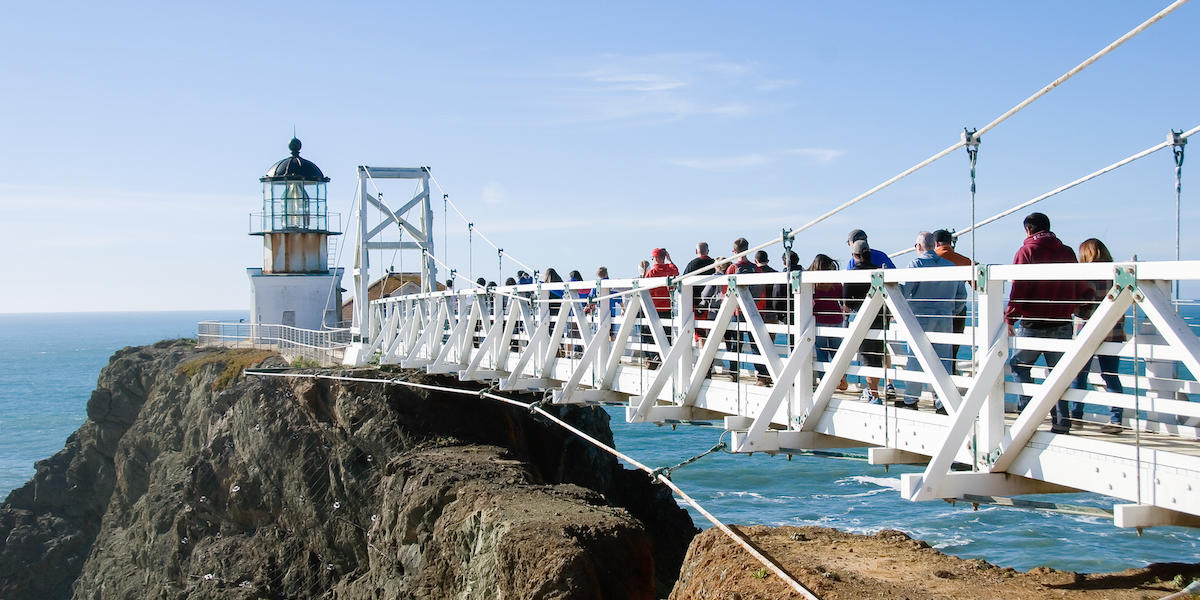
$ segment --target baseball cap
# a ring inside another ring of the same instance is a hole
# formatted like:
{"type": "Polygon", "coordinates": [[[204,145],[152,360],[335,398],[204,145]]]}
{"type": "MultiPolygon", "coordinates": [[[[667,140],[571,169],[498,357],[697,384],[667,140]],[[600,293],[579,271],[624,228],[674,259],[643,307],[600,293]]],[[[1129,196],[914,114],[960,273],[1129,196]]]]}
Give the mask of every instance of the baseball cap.
{"type": "Polygon", "coordinates": [[[852,254],[857,255],[861,255],[869,252],[870,248],[866,240],[861,239],[853,241],[851,245],[852,254]]]}
{"type": "Polygon", "coordinates": [[[854,229],[849,233],[848,238],[848,243],[852,243],[859,240],[867,241],[867,235],[864,230],[858,229],[854,229]]]}
{"type": "Polygon", "coordinates": [[[652,258],[658,258],[666,256],[666,250],[663,248],[656,248],[651,251],[652,258]]]}

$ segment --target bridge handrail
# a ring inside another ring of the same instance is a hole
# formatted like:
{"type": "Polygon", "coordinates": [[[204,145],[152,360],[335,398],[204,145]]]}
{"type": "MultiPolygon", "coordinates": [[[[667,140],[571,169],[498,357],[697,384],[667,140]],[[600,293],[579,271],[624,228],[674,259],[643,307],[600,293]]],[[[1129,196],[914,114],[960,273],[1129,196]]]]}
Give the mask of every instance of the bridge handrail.
{"type": "Polygon", "coordinates": [[[350,330],[346,328],[319,330],[312,330],[279,324],[259,324],[244,322],[218,321],[200,321],[198,325],[198,341],[201,345],[224,341],[271,344],[277,344],[319,350],[342,349],[347,347],[351,340],[350,330]]]}
{"type": "MultiPolygon", "coordinates": [[[[840,271],[801,271],[801,280],[806,283],[870,283],[878,273],[885,283],[903,283],[925,281],[975,281],[978,267],[986,268],[990,279],[1009,282],[1027,280],[1062,280],[1085,281],[1113,279],[1113,267],[1123,266],[1135,268],[1139,279],[1185,280],[1200,280],[1200,261],[1153,261],[1097,263],[1034,264],[1028,265],[996,264],[969,266],[840,271]]],[[[665,286],[669,283],[696,287],[711,284],[725,285],[729,276],[746,285],[758,285],[790,282],[791,272],[700,275],[674,279],[666,277],[600,280],[602,288],[624,292],[665,286]]],[[[372,305],[394,303],[406,298],[440,298],[490,295],[497,292],[518,295],[540,291],[591,290],[596,287],[596,280],[574,282],[552,282],[431,292],[389,297],[371,301],[372,305]]],[[[557,299],[541,298],[540,302],[553,302],[557,299]]]]}

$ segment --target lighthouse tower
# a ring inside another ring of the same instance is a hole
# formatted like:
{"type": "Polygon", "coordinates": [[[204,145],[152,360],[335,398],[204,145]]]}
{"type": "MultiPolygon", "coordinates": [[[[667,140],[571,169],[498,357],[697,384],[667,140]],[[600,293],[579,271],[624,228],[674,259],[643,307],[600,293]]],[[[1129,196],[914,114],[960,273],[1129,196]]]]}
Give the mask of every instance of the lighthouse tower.
{"type": "Polygon", "coordinates": [[[262,212],[251,214],[251,235],[263,237],[263,268],[247,268],[251,286],[251,323],[261,325],[277,324],[312,330],[338,327],[340,318],[342,268],[329,269],[329,236],[340,235],[330,224],[326,198],[326,184],[330,181],[314,163],[300,157],[301,141],[293,137],[288,145],[291,155],[275,163],[260,180],[263,185],[262,212]]]}

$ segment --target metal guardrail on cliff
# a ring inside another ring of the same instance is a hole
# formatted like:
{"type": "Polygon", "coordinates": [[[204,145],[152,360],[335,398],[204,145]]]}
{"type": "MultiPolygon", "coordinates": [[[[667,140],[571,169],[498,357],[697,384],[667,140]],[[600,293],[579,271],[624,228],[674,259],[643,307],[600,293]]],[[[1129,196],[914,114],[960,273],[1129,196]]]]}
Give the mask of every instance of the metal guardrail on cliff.
{"type": "Polygon", "coordinates": [[[902,494],[913,501],[1085,490],[1126,500],[1113,510],[1117,526],[1200,525],[1200,404],[1189,399],[1200,392],[1200,341],[1169,296],[1172,282],[1200,280],[1200,261],[1023,265],[746,274],[542,284],[409,295],[373,301],[363,337],[367,353],[384,363],[454,374],[465,380],[496,380],[500,388],[549,390],[557,403],[626,403],[629,422],[723,421],[735,452],[785,453],[828,448],[867,447],[873,464],[925,464],[924,473],[903,475],[902,494]],[[1048,281],[1103,284],[1097,298],[1085,304],[1086,322],[1068,310],[1050,326],[1065,336],[1010,335],[1005,321],[1009,286],[1048,281]],[[843,376],[878,379],[878,397],[840,389],[843,376]],[[950,295],[932,298],[913,290],[936,283],[950,295]],[[952,317],[960,306],[966,309],[958,334],[952,317]],[[1046,418],[1061,405],[1064,414],[1054,427],[1046,418]],[[1051,367],[1037,366],[1037,353],[1050,356],[1051,367]],[[1088,372],[1096,355],[1102,371],[1088,372]]]}
{"type": "Polygon", "coordinates": [[[198,347],[256,348],[275,349],[289,360],[303,358],[324,365],[341,364],[345,348],[350,344],[351,336],[349,329],[310,330],[277,324],[257,324],[241,322],[205,321],[198,323],[198,347]]]}

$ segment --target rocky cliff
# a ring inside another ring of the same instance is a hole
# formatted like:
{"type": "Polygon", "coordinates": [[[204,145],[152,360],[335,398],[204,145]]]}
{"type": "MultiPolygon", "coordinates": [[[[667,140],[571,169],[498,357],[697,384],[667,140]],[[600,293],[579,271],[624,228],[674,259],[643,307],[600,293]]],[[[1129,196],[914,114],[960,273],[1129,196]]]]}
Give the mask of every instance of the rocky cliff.
{"type": "MultiPolygon", "coordinates": [[[[612,458],[523,410],[468,396],[442,394],[393,385],[237,376],[248,365],[283,366],[279,359],[261,352],[197,350],[184,340],[119,351],[102,373],[87,408],[88,419],[58,454],[37,464],[35,477],[0,504],[0,599],[48,598],[654,598],[668,595],[695,528],[667,491],[640,473],[622,469],[612,458]]],[[[557,413],[598,438],[612,441],[606,412],[593,408],[559,407],[557,413]]],[[[355,377],[407,379],[463,386],[460,382],[400,371],[354,370],[355,377]]]]}

